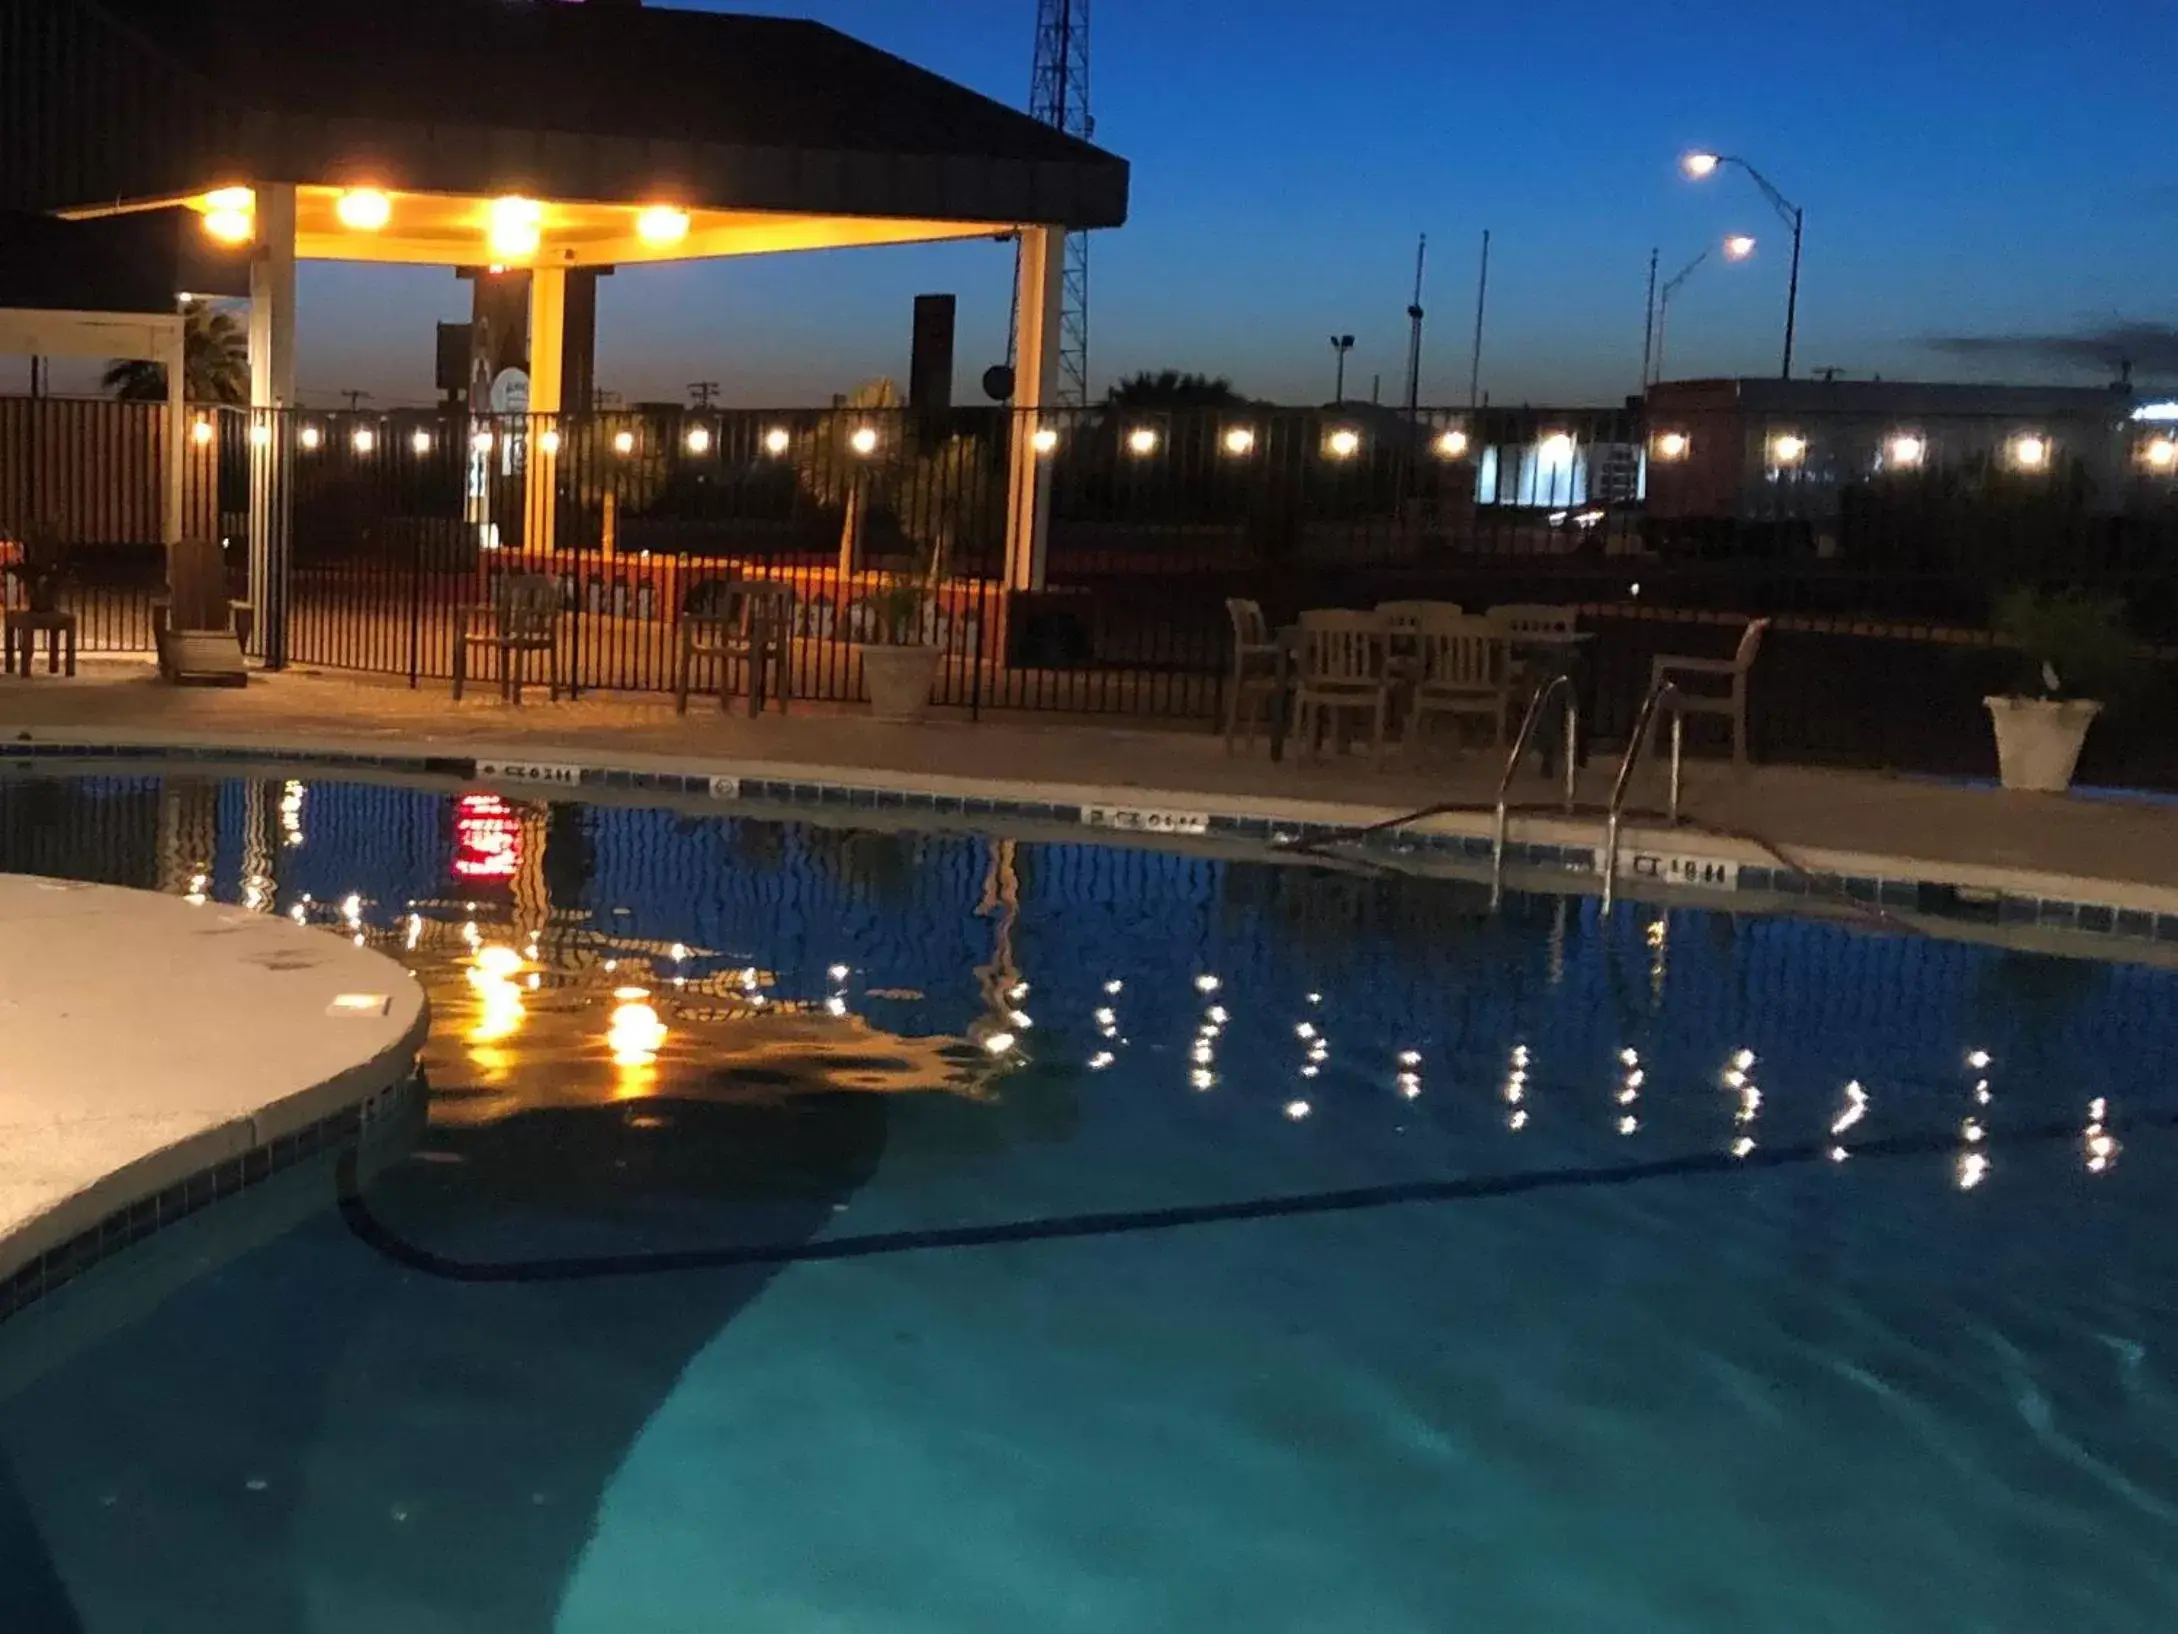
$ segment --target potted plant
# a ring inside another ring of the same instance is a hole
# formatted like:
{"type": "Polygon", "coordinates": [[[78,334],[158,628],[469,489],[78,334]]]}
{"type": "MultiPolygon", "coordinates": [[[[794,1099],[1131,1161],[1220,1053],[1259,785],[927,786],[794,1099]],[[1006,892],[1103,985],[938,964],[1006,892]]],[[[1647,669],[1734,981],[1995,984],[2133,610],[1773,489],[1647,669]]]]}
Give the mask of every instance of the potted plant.
{"type": "Polygon", "coordinates": [[[932,620],[926,614],[936,582],[935,558],[925,551],[907,573],[891,577],[862,598],[863,620],[860,654],[874,719],[910,723],[924,719],[942,650],[930,637],[932,620]]]}
{"type": "Polygon", "coordinates": [[[1984,698],[1995,727],[2001,782],[2006,789],[2062,793],[2069,787],[2087,731],[2106,704],[2134,690],[2143,672],[2147,657],[2124,623],[2122,603],[2074,590],[2052,593],[2020,588],[2005,595],[1997,605],[1992,628],[1998,643],[2019,655],[2018,679],[2012,690],[1984,698]]]}
{"type": "Polygon", "coordinates": [[[798,474],[806,492],[842,518],[836,586],[843,607],[854,597],[855,631],[874,717],[892,722],[923,719],[941,657],[936,600],[959,550],[986,538],[1005,485],[994,478],[985,441],[975,434],[954,432],[905,411],[894,383],[880,378],[838,398],[806,436],[798,474]],[[912,566],[906,572],[879,575],[875,586],[857,595],[866,547],[880,519],[916,548],[912,566]]]}

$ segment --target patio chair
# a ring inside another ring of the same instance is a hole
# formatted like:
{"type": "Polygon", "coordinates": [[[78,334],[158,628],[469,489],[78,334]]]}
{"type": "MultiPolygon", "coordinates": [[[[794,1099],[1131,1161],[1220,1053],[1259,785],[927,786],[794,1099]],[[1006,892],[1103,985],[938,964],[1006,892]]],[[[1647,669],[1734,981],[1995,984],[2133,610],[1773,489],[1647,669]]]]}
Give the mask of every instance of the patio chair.
{"type": "Polygon", "coordinates": [[[1767,618],[1751,619],[1743,632],[1734,657],[1728,660],[1666,655],[1655,657],[1652,667],[1651,690],[1667,679],[1682,687],[1675,704],[1682,714],[1703,714],[1723,717],[1730,721],[1734,764],[1743,767],[1747,765],[1747,686],[1750,673],[1771,620],[1767,618]],[[1723,695],[1685,691],[1685,681],[1697,677],[1712,682],[1728,678],[1730,688],[1723,695]]]}
{"type": "Polygon", "coordinates": [[[242,648],[252,630],[253,606],[229,599],[222,547],[216,538],[196,536],[182,538],[168,547],[167,590],[152,602],[152,631],[160,676],[172,684],[246,685],[247,677],[242,648]]]}
{"type": "Polygon", "coordinates": [[[1412,690],[1406,745],[1418,753],[1427,724],[1433,716],[1478,717],[1490,722],[1492,744],[1501,748],[1505,740],[1506,716],[1515,689],[1506,628],[1491,618],[1458,616],[1425,620],[1416,632],[1421,670],[1412,690]]]}
{"type": "Polygon", "coordinates": [[[675,678],[675,706],[678,713],[686,712],[696,664],[714,664],[720,709],[728,709],[735,663],[744,666],[749,715],[757,716],[775,690],[784,715],[792,692],[789,658],[790,622],[782,605],[792,593],[771,581],[706,579],[691,585],[680,608],[675,678]]]}
{"type": "Polygon", "coordinates": [[[530,657],[543,654],[548,676],[548,698],[556,702],[559,688],[557,633],[561,603],[561,588],[551,576],[540,574],[503,575],[493,582],[491,603],[460,608],[454,652],[452,695],[457,702],[464,696],[472,651],[489,650],[497,653],[501,696],[519,706],[530,657]]]}
{"type": "MultiPolygon", "coordinates": [[[[1578,611],[1575,607],[1544,604],[1504,604],[1491,608],[1486,616],[1512,639],[1517,650],[1520,637],[1565,638],[1578,634],[1578,611]]],[[[1564,668],[1569,661],[1569,648],[1552,649],[1540,641],[1532,647],[1513,652],[1516,688],[1523,698],[1564,668]]]]}
{"type": "Polygon", "coordinates": [[[1323,723],[1330,718],[1344,743],[1343,720],[1358,714],[1369,723],[1372,759],[1382,761],[1392,684],[1385,671],[1383,625],[1375,613],[1340,610],[1305,611],[1300,618],[1300,673],[1294,696],[1294,727],[1310,757],[1320,754],[1323,723]]]}
{"type": "Polygon", "coordinates": [[[1259,604],[1251,599],[1235,597],[1225,600],[1233,637],[1233,666],[1229,684],[1225,728],[1226,751],[1231,754],[1245,722],[1247,738],[1252,742],[1258,723],[1269,728],[1284,680],[1283,650],[1267,624],[1259,604]]]}

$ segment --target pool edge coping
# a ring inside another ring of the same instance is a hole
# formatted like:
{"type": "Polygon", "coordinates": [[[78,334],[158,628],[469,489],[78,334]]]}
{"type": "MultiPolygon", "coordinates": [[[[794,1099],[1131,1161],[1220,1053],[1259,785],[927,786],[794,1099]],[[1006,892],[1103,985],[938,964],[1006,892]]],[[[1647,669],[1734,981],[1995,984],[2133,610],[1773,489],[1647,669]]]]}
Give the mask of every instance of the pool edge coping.
{"type": "MultiPolygon", "coordinates": [[[[208,1110],[203,1125],[127,1157],[0,1231],[0,1324],[25,1311],[121,1251],[160,1230],[318,1154],[346,1147],[395,1109],[415,1084],[431,1018],[429,1002],[418,991],[413,1015],[396,1035],[327,1076],[292,1085],[253,1108],[224,1116],[208,1110]]],[[[98,884],[82,887],[115,897],[142,897],[169,904],[166,893],[98,884]]],[[[386,960],[405,981],[408,972],[386,960]]]]}
{"type": "MultiPolygon", "coordinates": [[[[263,732],[19,726],[0,746],[0,762],[57,758],[254,762],[450,777],[538,796],[606,791],[692,794],[720,802],[851,815],[858,810],[972,822],[1021,821],[1078,826],[1088,840],[1206,838],[1274,846],[1331,838],[1406,815],[1399,807],[1183,789],[1124,788],[1024,779],[987,779],[822,762],[433,739],[263,732]]],[[[1716,905],[1752,900],[1766,907],[1833,900],[1975,923],[2043,927],[2136,945],[2178,947],[2178,888],[2042,869],[1797,844],[1787,854],[1752,840],[1697,827],[1661,827],[1649,813],[1633,813],[1620,838],[1620,875],[1628,891],[1661,885],[1716,905]]],[[[1601,821],[1521,808],[1507,838],[1507,867],[1601,878],[1601,821]]],[[[1467,806],[1371,838],[1369,851],[1394,858],[1487,863],[1491,853],[1492,813],[1467,806]]]]}

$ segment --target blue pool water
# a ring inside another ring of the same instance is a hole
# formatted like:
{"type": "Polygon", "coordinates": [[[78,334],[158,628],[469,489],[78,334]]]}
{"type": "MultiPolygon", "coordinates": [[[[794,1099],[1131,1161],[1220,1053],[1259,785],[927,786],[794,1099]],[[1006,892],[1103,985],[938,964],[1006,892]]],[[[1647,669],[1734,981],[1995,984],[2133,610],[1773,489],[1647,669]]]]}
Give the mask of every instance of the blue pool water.
{"type": "Polygon", "coordinates": [[[0,865],[208,895],[302,917],[407,960],[434,997],[429,1121],[342,1211],[323,1173],[219,1206],[226,1234],[155,1298],[120,1298],[143,1244],[0,1334],[0,1630],[63,1634],[687,1634],[724,1629],[968,1634],[1247,1631],[2121,1631],[2169,1628],[2178,1598],[2178,1247],[2167,1206],[2178,1163],[2178,977],[1843,926],[1535,896],[1493,919],[1473,886],[962,833],[884,834],[652,809],[524,805],[421,789],[112,775],[0,782],[0,865]]]}

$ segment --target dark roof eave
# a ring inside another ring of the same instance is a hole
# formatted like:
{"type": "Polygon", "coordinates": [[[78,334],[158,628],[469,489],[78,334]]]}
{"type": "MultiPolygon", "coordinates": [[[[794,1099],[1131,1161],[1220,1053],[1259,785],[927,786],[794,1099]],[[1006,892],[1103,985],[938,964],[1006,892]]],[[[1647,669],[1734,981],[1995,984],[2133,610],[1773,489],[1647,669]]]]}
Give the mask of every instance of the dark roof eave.
{"type": "Polygon", "coordinates": [[[656,140],[450,123],[418,125],[400,121],[270,115],[251,146],[261,157],[254,180],[330,184],[367,180],[415,191],[484,195],[517,192],[577,201],[609,202],[669,199],[691,208],[1059,226],[1071,229],[1115,228],[1126,220],[1130,177],[1126,162],[1114,158],[1043,160],[656,140]]]}

